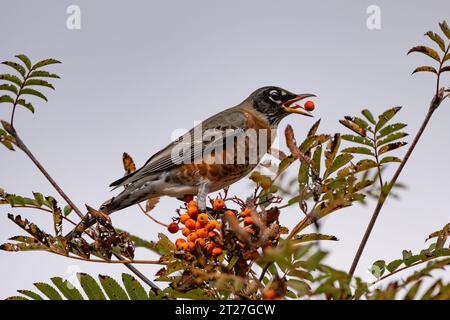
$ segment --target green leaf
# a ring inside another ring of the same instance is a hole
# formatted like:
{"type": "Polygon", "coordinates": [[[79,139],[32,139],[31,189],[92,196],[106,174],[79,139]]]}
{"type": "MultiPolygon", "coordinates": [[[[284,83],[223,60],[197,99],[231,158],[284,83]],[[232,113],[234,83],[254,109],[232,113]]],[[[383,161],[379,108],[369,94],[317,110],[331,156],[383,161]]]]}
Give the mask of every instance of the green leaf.
{"type": "Polygon", "coordinates": [[[413,300],[415,297],[422,283],[422,280],[418,281],[413,285],[411,287],[405,295],[404,300],[413,300]]]}
{"type": "Polygon", "coordinates": [[[24,107],[33,113],[35,112],[35,110],[32,104],[27,102],[23,99],[19,99],[17,102],[17,104],[22,106],[24,107]]]}
{"type": "Polygon", "coordinates": [[[53,89],[55,89],[53,85],[48,82],[44,80],[38,79],[29,79],[24,83],[24,87],[31,86],[42,86],[47,87],[53,89]]]}
{"type": "Polygon", "coordinates": [[[51,59],[47,59],[37,62],[32,68],[32,70],[35,70],[44,66],[53,64],[57,64],[61,63],[60,61],[53,59],[49,58],[51,59]]]}
{"type": "Polygon", "coordinates": [[[61,296],[58,292],[58,291],[48,284],[46,283],[35,283],[36,288],[42,292],[45,296],[51,300],[63,300],[61,296]]]}
{"type": "Polygon", "coordinates": [[[340,240],[336,237],[331,235],[327,235],[318,233],[312,233],[308,234],[296,235],[294,238],[294,242],[297,243],[310,242],[308,241],[326,240],[336,241],[340,240]]]}
{"type": "Polygon", "coordinates": [[[415,46],[409,50],[407,54],[409,54],[413,52],[417,52],[422,53],[430,57],[439,62],[440,62],[440,57],[438,53],[433,49],[426,46],[415,46]]]}
{"type": "Polygon", "coordinates": [[[376,122],[372,114],[368,109],[363,109],[361,113],[365,116],[368,121],[375,125],[376,123],[376,122]]]}
{"type": "Polygon", "coordinates": [[[14,243],[16,244],[9,243],[5,243],[1,245],[0,246],[0,250],[12,252],[25,251],[47,251],[48,247],[44,245],[37,243],[38,244],[20,243],[14,243]]]}
{"type": "Polygon", "coordinates": [[[401,259],[397,259],[395,260],[390,262],[386,267],[387,270],[391,273],[395,271],[403,262],[403,260],[401,259]]]}
{"type": "Polygon", "coordinates": [[[128,274],[123,273],[122,276],[122,280],[124,284],[126,290],[131,300],[148,300],[148,296],[145,290],[139,282],[132,276],[128,274]]]}
{"type": "Polygon", "coordinates": [[[335,134],[333,138],[333,139],[328,142],[327,148],[324,154],[325,154],[325,164],[327,171],[325,175],[323,176],[328,176],[328,171],[330,170],[338,151],[340,146],[341,141],[341,137],[340,134],[335,134]]]}
{"type": "Polygon", "coordinates": [[[346,135],[342,135],[342,139],[348,141],[356,143],[363,144],[368,146],[373,147],[373,144],[370,139],[359,136],[357,136],[348,134],[346,135]]]}
{"type": "Polygon", "coordinates": [[[401,160],[401,159],[397,157],[389,156],[385,157],[380,161],[380,165],[381,164],[392,162],[399,162],[400,164],[401,160]]]}
{"type": "Polygon", "coordinates": [[[379,155],[381,155],[385,153],[390,151],[395,150],[402,147],[408,143],[405,142],[395,142],[382,146],[379,150],[379,155]]]}
{"type": "Polygon", "coordinates": [[[38,294],[32,291],[28,290],[18,290],[18,292],[32,299],[33,300],[43,300],[43,298],[38,294]]]}
{"type": "Polygon", "coordinates": [[[385,124],[395,116],[401,109],[401,107],[394,107],[392,108],[387,110],[380,115],[377,123],[375,129],[377,131],[383,128],[385,124]]]}
{"type": "Polygon", "coordinates": [[[450,41],[450,29],[446,21],[441,22],[443,23],[439,23],[439,25],[442,31],[450,41]]]}
{"type": "Polygon", "coordinates": [[[89,300],[106,300],[106,298],[103,292],[97,282],[89,275],[84,273],[80,273],[79,276],[79,280],[81,285],[89,300]]]}
{"type": "Polygon", "coordinates": [[[294,157],[290,156],[289,156],[285,158],[280,162],[280,163],[278,167],[277,172],[278,175],[282,173],[285,170],[293,163],[294,163],[296,159],[294,157]]]}
{"type": "Polygon", "coordinates": [[[25,88],[21,90],[21,95],[33,95],[42,98],[43,100],[48,101],[48,100],[43,94],[36,90],[28,88],[25,88]]]}
{"type": "Polygon", "coordinates": [[[313,161],[315,169],[316,172],[320,175],[321,164],[322,150],[322,145],[319,145],[315,150],[313,156],[313,161]]]}
{"type": "Polygon", "coordinates": [[[18,91],[17,87],[16,86],[11,84],[12,85],[8,84],[0,84],[0,90],[3,90],[12,92],[17,95],[18,91]]]}
{"type": "Polygon", "coordinates": [[[429,72],[437,74],[437,72],[435,68],[430,66],[422,66],[418,67],[411,73],[414,74],[418,72],[429,72]]]}
{"type": "Polygon", "coordinates": [[[15,62],[9,61],[3,61],[1,63],[10,67],[14,69],[18,72],[24,77],[25,77],[26,71],[26,69],[21,65],[15,62]]]}
{"type": "Polygon", "coordinates": [[[341,151],[343,153],[364,154],[369,155],[370,155],[374,156],[373,152],[369,149],[364,147],[348,147],[350,148],[346,148],[341,151]]]}
{"type": "Polygon", "coordinates": [[[110,277],[105,275],[99,275],[99,279],[102,286],[108,296],[110,300],[129,300],[129,299],[125,291],[117,282],[117,281],[110,277]]]}
{"type": "Polygon", "coordinates": [[[315,136],[319,127],[321,120],[322,119],[320,119],[316,121],[312,126],[308,132],[307,136],[309,137],[310,136],[315,136]]]}
{"type": "Polygon", "coordinates": [[[31,72],[31,73],[28,78],[40,77],[57,78],[59,79],[60,77],[58,75],[44,71],[38,70],[40,71],[35,71],[31,72]]]}
{"type": "Polygon", "coordinates": [[[24,63],[28,70],[32,69],[31,68],[31,62],[29,58],[25,55],[24,54],[20,54],[15,56],[16,57],[22,61],[24,63]]]}
{"type": "Polygon", "coordinates": [[[443,59],[442,62],[443,63],[449,60],[450,60],[450,53],[448,54],[446,54],[443,59]]]}
{"type": "Polygon", "coordinates": [[[7,95],[4,95],[0,96],[0,103],[14,103],[14,99],[7,95]]]}
{"type": "Polygon", "coordinates": [[[9,74],[0,74],[0,80],[8,81],[13,83],[19,86],[21,86],[22,82],[17,76],[9,74]]]}
{"type": "Polygon", "coordinates": [[[397,123],[395,124],[389,125],[385,127],[379,131],[379,134],[376,139],[378,140],[383,137],[394,132],[402,129],[408,125],[401,123],[397,123]]]}
{"type": "MultiPolygon", "coordinates": [[[[302,161],[299,169],[298,176],[298,183],[299,181],[300,185],[304,185],[308,184],[309,176],[309,170],[310,168],[308,164],[302,161]]],[[[300,187],[301,189],[301,186],[300,187]]]]}
{"type": "Polygon", "coordinates": [[[440,49],[444,52],[445,52],[445,43],[444,41],[438,34],[431,31],[427,31],[429,32],[425,33],[425,36],[427,36],[438,45],[440,49]]]}
{"type": "Polygon", "coordinates": [[[378,142],[377,145],[378,147],[394,141],[405,137],[409,135],[408,134],[404,132],[397,132],[390,135],[389,135],[384,139],[378,142]]]}
{"type": "Polygon", "coordinates": [[[62,293],[68,300],[84,300],[83,297],[80,292],[67,281],[59,277],[54,277],[50,279],[53,283],[62,293]]]}
{"type": "Polygon", "coordinates": [[[339,122],[346,127],[359,135],[363,137],[366,137],[366,129],[351,121],[344,119],[346,120],[340,120],[339,122]]]}
{"type": "Polygon", "coordinates": [[[64,216],[68,216],[72,211],[72,207],[68,205],[66,205],[63,210],[64,216]]]}
{"type": "Polygon", "coordinates": [[[353,159],[353,155],[346,153],[345,153],[337,156],[333,163],[333,164],[329,170],[328,169],[328,174],[330,174],[334,172],[344,166],[353,159]]]}
{"type": "Polygon", "coordinates": [[[34,198],[40,208],[44,203],[44,198],[42,194],[37,192],[33,192],[33,194],[34,198]]]}
{"type": "Polygon", "coordinates": [[[12,296],[5,299],[6,300],[26,300],[28,300],[26,301],[30,300],[22,296],[12,296]]]}
{"type": "Polygon", "coordinates": [[[374,262],[371,269],[371,273],[376,277],[378,278],[382,276],[384,273],[386,268],[386,264],[384,260],[378,260],[374,262]]]}

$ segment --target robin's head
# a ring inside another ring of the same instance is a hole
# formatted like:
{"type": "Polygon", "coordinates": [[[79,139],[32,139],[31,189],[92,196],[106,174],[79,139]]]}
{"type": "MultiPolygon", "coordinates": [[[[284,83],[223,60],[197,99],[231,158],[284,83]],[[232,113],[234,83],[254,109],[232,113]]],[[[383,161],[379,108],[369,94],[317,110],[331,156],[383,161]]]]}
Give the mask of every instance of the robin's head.
{"type": "Polygon", "coordinates": [[[295,94],[279,87],[267,86],[256,90],[251,94],[247,100],[250,102],[255,109],[265,115],[270,124],[277,125],[286,116],[293,113],[309,116],[313,116],[301,106],[294,106],[295,102],[310,97],[316,96],[312,94],[295,94]]]}

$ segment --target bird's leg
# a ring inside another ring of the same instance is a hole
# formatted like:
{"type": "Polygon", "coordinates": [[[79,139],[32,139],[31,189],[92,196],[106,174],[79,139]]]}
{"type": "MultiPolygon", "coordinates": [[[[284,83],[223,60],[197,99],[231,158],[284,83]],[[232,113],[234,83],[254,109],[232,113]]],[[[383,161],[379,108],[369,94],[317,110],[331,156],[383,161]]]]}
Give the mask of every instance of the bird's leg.
{"type": "Polygon", "coordinates": [[[209,184],[207,183],[201,183],[198,188],[197,203],[198,209],[201,211],[205,211],[206,207],[206,200],[209,190],[209,184]]]}

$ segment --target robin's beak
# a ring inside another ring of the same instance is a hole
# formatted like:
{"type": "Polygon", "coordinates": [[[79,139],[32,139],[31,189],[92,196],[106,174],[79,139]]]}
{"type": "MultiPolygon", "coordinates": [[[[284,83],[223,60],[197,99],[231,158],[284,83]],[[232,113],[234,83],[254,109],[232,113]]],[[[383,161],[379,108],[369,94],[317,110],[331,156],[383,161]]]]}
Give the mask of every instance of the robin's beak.
{"type": "Polygon", "coordinates": [[[286,112],[291,113],[295,113],[311,117],[313,117],[313,115],[302,107],[298,105],[293,105],[297,102],[306,98],[313,97],[317,97],[313,94],[300,94],[298,95],[297,95],[293,98],[283,103],[281,106],[286,112]]]}

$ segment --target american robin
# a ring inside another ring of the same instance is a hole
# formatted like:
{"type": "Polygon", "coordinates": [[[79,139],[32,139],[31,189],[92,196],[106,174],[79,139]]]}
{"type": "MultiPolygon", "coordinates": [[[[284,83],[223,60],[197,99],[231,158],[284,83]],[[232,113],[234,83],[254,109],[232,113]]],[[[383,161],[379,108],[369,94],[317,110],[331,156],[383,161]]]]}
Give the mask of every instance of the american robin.
{"type": "Polygon", "coordinates": [[[138,170],[114,182],[109,186],[117,188],[122,186],[126,189],[102,205],[100,210],[109,214],[151,198],[165,195],[180,198],[186,195],[198,195],[197,202],[200,210],[205,210],[207,193],[216,191],[228,186],[244,177],[257,166],[262,156],[267,153],[271,146],[274,137],[274,133],[280,121],[289,114],[295,113],[307,116],[312,115],[302,107],[294,106],[295,102],[315,95],[309,94],[294,94],[280,87],[267,86],[256,90],[246,99],[236,106],[214,115],[201,123],[154,155],[138,170]]]}

